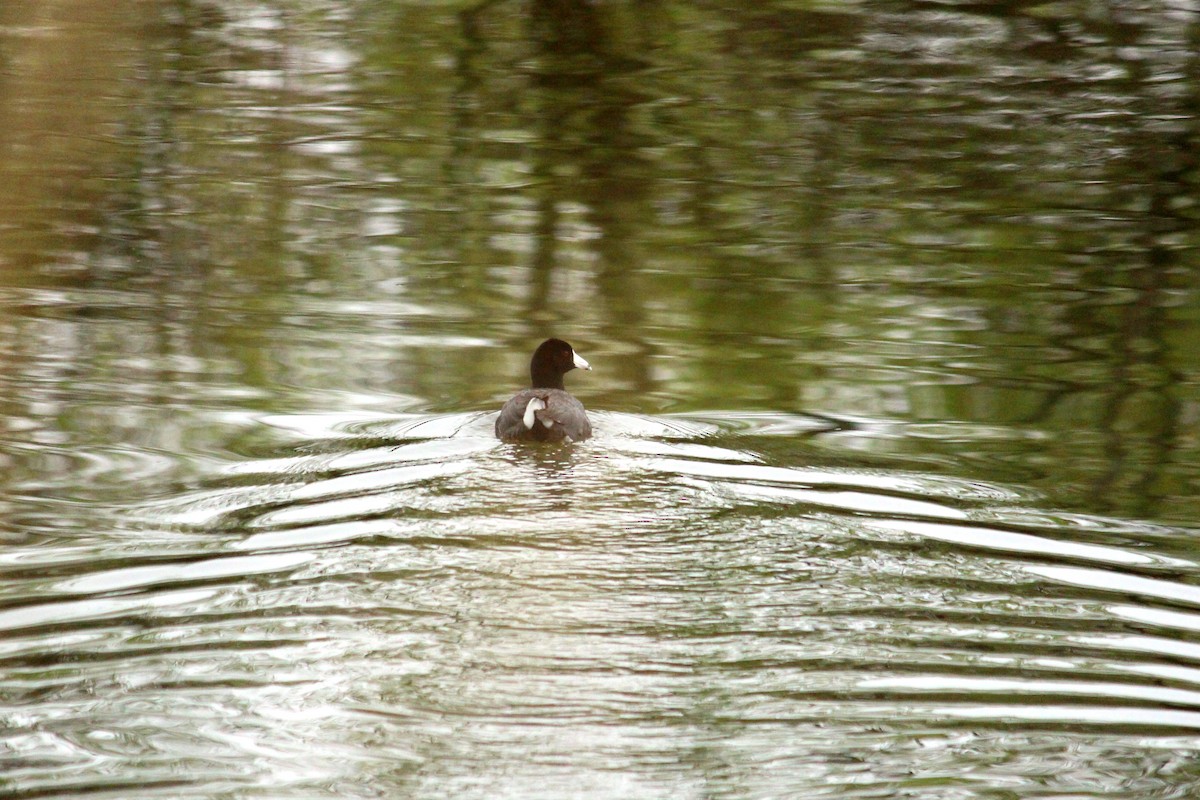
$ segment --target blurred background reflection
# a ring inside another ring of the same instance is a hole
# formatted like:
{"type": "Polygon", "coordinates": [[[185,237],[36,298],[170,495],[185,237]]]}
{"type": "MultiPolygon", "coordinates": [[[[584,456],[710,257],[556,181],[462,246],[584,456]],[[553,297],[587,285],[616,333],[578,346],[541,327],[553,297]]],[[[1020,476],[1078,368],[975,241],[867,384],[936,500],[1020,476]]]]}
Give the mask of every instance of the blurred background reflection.
{"type": "Polygon", "coordinates": [[[15,796],[312,797],[800,797],[1193,796],[1200,696],[1200,505],[1200,8],[1196,3],[802,2],[271,0],[44,1],[0,6],[0,638],[0,789],[15,796]],[[522,450],[492,442],[488,415],[524,381],[531,348],[550,334],[568,338],[596,368],[569,385],[592,411],[598,439],[572,451],[522,450]]]}

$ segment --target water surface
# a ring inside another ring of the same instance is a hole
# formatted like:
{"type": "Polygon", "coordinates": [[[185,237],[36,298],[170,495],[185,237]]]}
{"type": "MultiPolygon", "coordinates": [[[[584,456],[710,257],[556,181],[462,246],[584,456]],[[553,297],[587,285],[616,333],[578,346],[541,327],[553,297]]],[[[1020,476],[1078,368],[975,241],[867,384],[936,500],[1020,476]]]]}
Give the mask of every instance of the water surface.
{"type": "Polygon", "coordinates": [[[1082,10],[1062,5],[570,3],[300,2],[13,4],[0,15],[0,350],[0,793],[13,797],[813,798],[1192,797],[1200,784],[1200,518],[1196,159],[1200,12],[1186,3],[1082,10]],[[596,438],[573,447],[519,447],[492,438],[494,410],[523,383],[531,348],[551,333],[568,338],[596,369],[567,379],[591,412],[596,438]]]}

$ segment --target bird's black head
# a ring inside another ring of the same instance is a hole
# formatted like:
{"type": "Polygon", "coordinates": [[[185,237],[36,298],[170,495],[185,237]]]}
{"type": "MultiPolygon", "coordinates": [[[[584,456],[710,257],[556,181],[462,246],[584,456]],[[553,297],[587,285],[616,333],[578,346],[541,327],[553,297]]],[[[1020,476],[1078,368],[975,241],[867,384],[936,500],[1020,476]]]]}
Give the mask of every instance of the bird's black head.
{"type": "Polygon", "coordinates": [[[577,355],[571,346],[563,340],[552,338],[543,342],[536,350],[532,358],[530,370],[533,388],[564,389],[563,376],[572,369],[578,368],[590,370],[591,368],[587,361],[577,355]]]}

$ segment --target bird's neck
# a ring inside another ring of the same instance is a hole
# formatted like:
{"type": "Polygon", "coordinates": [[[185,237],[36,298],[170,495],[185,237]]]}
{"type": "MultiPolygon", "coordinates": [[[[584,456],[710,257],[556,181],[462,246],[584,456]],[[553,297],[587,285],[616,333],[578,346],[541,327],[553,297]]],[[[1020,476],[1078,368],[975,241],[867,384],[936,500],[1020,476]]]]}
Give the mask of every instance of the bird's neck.
{"type": "Polygon", "coordinates": [[[553,371],[545,372],[531,371],[532,387],[535,388],[564,390],[563,374],[553,371]]]}

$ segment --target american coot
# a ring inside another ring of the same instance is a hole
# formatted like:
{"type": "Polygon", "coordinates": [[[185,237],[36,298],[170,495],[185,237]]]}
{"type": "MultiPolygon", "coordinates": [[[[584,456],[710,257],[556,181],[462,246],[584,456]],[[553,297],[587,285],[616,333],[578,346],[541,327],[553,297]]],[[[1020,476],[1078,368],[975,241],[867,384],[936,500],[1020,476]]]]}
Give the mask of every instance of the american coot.
{"type": "Polygon", "coordinates": [[[518,393],[503,406],[495,423],[495,432],[500,439],[511,441],[581,441],[591,437],[591,426],[582,403],[564,390],[563,375],[574,368],[591,370],[589,363],[579,356],[568,343],[559,339],[551,338],[542,343],[535,351],[530,364],[532,387],[518,393]]]}

